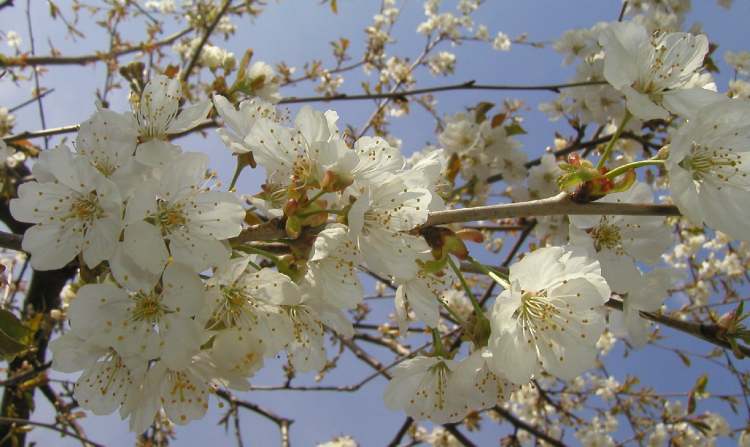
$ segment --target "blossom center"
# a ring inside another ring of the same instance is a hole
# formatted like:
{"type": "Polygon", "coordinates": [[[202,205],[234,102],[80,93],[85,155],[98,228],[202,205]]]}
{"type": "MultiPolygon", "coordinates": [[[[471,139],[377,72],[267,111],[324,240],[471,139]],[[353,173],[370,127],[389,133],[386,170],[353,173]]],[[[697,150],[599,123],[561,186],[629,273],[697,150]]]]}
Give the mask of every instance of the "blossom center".
{"type": "Polygon", "coordinates": [[[142,294],[140,293],[135,296],[135,306],[132,312],[131,316],[134,321],[145,321],[151,323],[156,323],[163,315],[167,313],[167,309],[161,305],[160,297],[153,294],[142,294]]]}
{"type": "Polygon", "coordinates": [[[591,230],[591,235],[594,241],[594,245],[597,251],[598,252],[604,249],[614,250],[621,246],[622,238],[619,227],[609,223],[604,219],[598,226],[591,230]]]}
{"type": "Polygon", "coordinates": [[[733,151],[722,148],[717,149],[704,146],[694,142],[691,148],[691,153],[680,161],[679,166],[691,172],[692,178],[696,181],[704,180],[708,176],[713,176],[724,182],[728,182],[736,175],[747,176],[739,171],[742,164],[741,156],[733,151]]]}
{"type": "Polygon", "coordinates": [[[99,204],[98,197],[95,192],[92,192],[87,195],[77,198],[71,205],[70,217],[71,217],[77,220],[89,223],[103,216],[103,211],[99,204]]]}
{"type": "Polygon", "coordinates": [[[180,204],[168,204],[165,202],[160,202],[158,206],[157,217],[158,222],[164,231],[168,233],[177,228],[183,226],[187,223],[187,218],[184,212],[184,205],[180,204]]]}
{"type": "Polygon", "coordinates": [[[534,325],[538,321],[546,321],[550,320],[560,313],[558,309],[547,301],[547,291],[543,290],[538,292],[527,291],[522,294],[520,307],[514,312],[513,317],[522,320],[523,325],[534,325]]]}

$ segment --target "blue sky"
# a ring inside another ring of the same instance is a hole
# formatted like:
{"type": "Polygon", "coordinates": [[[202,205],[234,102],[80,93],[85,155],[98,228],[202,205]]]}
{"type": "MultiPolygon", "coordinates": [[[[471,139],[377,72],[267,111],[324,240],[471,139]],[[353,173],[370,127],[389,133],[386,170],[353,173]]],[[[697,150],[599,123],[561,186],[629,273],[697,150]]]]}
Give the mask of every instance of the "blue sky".
{"type": "MultiPolygon", "coordinates": [[[[256,19],[235,20],[238,32],[227,44],[215,39],[214,44],[226,46],[240,57],[247,47],[253,48],[256,59],[273,64],[283,61],[295,67],[315,57],[332,64],[329,42],[345,36],[351,40],[353,56],[361,55],[363,31],[380,4],[373,0],[339,0],[339,15],[334,15],[316,0],[270,1],[266,12],[256,19]]],[[[357,393],[330,393],[254,392],[243,397],[296,420],[291,430],[293,444],[310,445],[343,434],[351,434],[365,446],[385,444],[403,422],[403,414],[385,409],[381,397],[386,381],[379,377],[357,393]]],[[[551,41],[568,29],[616,19],[621,3],[616,0],[489,0],[476,19],[488,27],[492,35],[500,30],[514,37],[527,32],[531,41],[551,41]]],[[[469,43],[455,48],[446,43],[442,49],[457,53],[458,71],[450,78],[435,78],[422,71],[418,76],[422,87],[472,80],[482,83],[537,84],[564,82],[572,75],[571,67],[561,67],[561,58],[552,50],[517,45],[508,53],[495,52],[487,44],[469,43]]],[[[696,363],[686,369],[675,355],[649,346],[621,361],[621,345],[610,356],[609,371],[622,381],[626,373],[638,375],[643,383],[668,392],[685,392],[703,371],[714,374],[708,388],[714,392],[738,389],[733,378],[723,376],[707,364],[696,363]]],[[[101,66],[55,67],[43,79],[43,85],[56,91],[45,99],[48,127],[78,123],[94,111],[94,88],[103,85],[104,72],[101,66]]],[[[522,99],[529,107],[523,113],[528,134],[520,138],[531,157],[538,155],[551,143],[556,130],[567,131],[558,124],[549,123],[536,108],[539,102],[554,98],[550,92],[457,92],[440,93],[437,106],[441,115],[456,113],[480,101],[500,102],[508,97],[522,99]]],[[[747,20],[750,15],[750,2],[737,1],[730,13],[720,8],[711,0],[696,0],[688,24],[699,21],[711,39],[720,43],[718,54],[747,48],[747,20]]],[[[105,49],[106,35],[89,23],[81,27],[88,37],[74,42],[61,36],[65,28],[58,22],[51,23],[43,2],[32,2],[38,55],[49,53],[48,37],[53,39],[55,46],[65,54],[78,54],[105,49]]],[[[394,54],[413,58],[421,49],[425,39],[414,31],[423,18],[421,2],[407,0],[395,32],[394,54]]],[[[392,121],[391,132],[403,140],[406,154],[436,140],[431,117],[416,107],[410,116],[392,121]]],[[[177,429],[177,445],[201,445],[233,442],[231,433],[225,437],[223,428],[215,426],[221,412],[214,405],[203,421],[177,429]]],[[[132,445],[133,436],[118,418],[89,416],[83,421],[90,438],[111,446],[132,445]]],[[[232,175],[232,159],[211,130],[207,138],[193,137],[181,141],[185,150],[200,150],[209,154],[224,181],[232,175]]],[[[242,415],[242,428],[247,445],[276,445],[279,439],[275,424],[246,411],[242,415]]],[[[344,124],[361,125],[373,110],[371,101],[316,104],[320,109],[335,108],[344,124]]],[[[321,383],[326,384],[352,384],[372,372],[369,367],[348,358],[321,383]]],[[[0,30],[16,30],[28,44],[24,13],[25,1],[16,1],[17,6],[0,12],[0,30]]],[[[30,96],[31,83],[16,85],[6,81],[0,83],[0,105],[9,107],[26,100],[30,96]]],[[[497,439],[509,426],[485,423],[483,432],[470,437],[482,445],[496,445],[497,439]]],[[[281,384],[278,361],[270,361],[252,382],[258,385],[281,384]]],[[[27,107],[17,114],[17,131],[40,128],[36,107],[27,107]]],[[[666,344],[703,352],[711,350],[703,342],[676,337],[665,329],[666,344]]],[[[71,440],[60,440],[55,433],[35,429],[30,437],[44,445],[79,445],[71,440]]],[[[255,192],[262,179],[262,173],[245,171],[238,185],[241,192],[255,192]]],[[[360,70],[349,74],[340,91],[356,93],[365,75],[360,70]]],[[[310,83],[282,91],[284,95],[306,96],[315,94],[310,83]]],[[[48,405],[39,398],[39,409],[33,418],[48,422],[53,415],[48,405]]],[[[721,56],[715,59],[723,70],[716,78],[720,89],[726,89],[729,74],[721,56]]],[[[110,96],[115,110],[127,108],[125,92],[119,91],[110,96]]],[[[126,36],[137,37],[143,28],[140,22],[123,27],[126,36]]],[[[733,426],[743,423],[743,417],[729,415],[726,406],[710,406],[734,421],[733,426]]],[[[379,302],[375,315],[385,317],[393,305],[388,301],[379,302]]],[[[370,345],[362,345],[383,360],[390,355],[370,345]]],[[[304,375],[299,383],[312,382],[312,375],[304,375]]],[[[69,1],[59,1],[63,13],[69,1]]],[[[453,7],[454,2],[446,1],[445,8],[453,7]]],[[[1,51],[10,51],[4,43],[1,51]]]]}

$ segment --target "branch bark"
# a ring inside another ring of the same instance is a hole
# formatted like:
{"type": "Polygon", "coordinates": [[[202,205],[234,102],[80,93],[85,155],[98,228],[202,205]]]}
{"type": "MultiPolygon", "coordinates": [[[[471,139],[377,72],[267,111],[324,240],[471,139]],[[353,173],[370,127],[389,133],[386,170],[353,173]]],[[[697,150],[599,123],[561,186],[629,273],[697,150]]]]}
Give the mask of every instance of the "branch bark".
{"type": "Polygon", "coordinates": [[[525,202],[493,205],[432,212],[423,226],[430,226],[455,223],[514,217],[548,216],[553,215],[622,215],[645,216],[679,216],[680,213],[676,206],[670,205],[594,202],[590,203],[577,203],[570,199],[567,193],[563,192],[553,197],[525,202]]]}
{"type": "Polygon", "coordinates": [[[159,41],[153,43],[143,42],[134,46],[112,52],[106,52],[75,56],[56,56],[52,55],[44,56],[25,56],[0,58],[0,67],[20,67],[50,65],[84,65],[89,63],[108,60],[136,52],[141,51],[149,51],[155,48],[171,44],[180,38],[192,31],[192,26],[169,36],[159,41]]]}
{"type": "Polygon", "coordinates": [[[475,80],[471,80],[466,82],[448,85],[418,89],[367,94],[360,94],[352,95],[343,93],[329,96],[297,97],[288,97],[281,100],[279,104],[307,103],[312,102],[323,102],[357,100],[386,99],[395,99],[422,94],[461,90],[483,90],[506,91],[547,91],[559,93],[560,89],[599,85],[606,83],[597,81],[572,83],[566,83],[542,85],[482,84],[477,84],[475,80]]]}
{"type": "Polygon", "coordinates": [[[294,420],[280,416],[254,403],[237,399],[231,392],[220,389],[216,391],[216,395],[221,398],[232,404],[242,408],[248,409],[256,413],[277,424],[279,428],[281,439],[281,445],[284,447],[290,447],[289,429],[294,420]]]}
{"type": "Polygon", "coordinates": [[[231,4],[231,0],[225,0],[220,10],[218,11],[216,16],[207,28],[192,56],[185,68],[184,68],[180,74],[180,81],[186,82],[191,72],[197,63],[200,56],[205,45],[221,19],[225,15],[231,4]]]}
{"type": "Polygon", "coordinates": [[[511,412],[499,406],[495,406],[494,409],[502,417],[518,429],[523,430],[533,435],[551,445],[557,447],[565,447],[565,445],[562,441],[558,440],[543,432],[539,429],[527,423],[516,416],[511,412]]]}

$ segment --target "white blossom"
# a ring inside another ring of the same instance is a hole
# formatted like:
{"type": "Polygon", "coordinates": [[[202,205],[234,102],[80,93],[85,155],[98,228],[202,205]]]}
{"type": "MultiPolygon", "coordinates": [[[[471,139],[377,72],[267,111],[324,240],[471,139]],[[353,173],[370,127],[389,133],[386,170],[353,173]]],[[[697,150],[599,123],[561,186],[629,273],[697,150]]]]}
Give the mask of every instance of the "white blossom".
{"type": "Polygon", "coordinates": [[[549,373],[567,380],[593,366],[597,352],[595,345],[604,329],[605,323],[600,308],[610,297],[610,289],[600,272],[599,263],[578,252],[570,251],[560,247],[539,248],[510,267],[510,289],[504,291],[498,296],[490,317],[492,329],[489,346],[493,356],[493,369],[515,383],[523,384],[543,368],[549,373]]]}
{"type": "Polygon", "coordinates": [[[700,106],[716,101],[717,95],[707,88],[711,87],[710,75],[704,76],[699,72],[708,49],[708,39],[703,35],[696,36],[686,33],[658,33],[651,37],[645,28],[633,22],[612,23],[600,34],[600,42],[605,49],[604,76],[611,85],[625,94],[629,111],[641,119],[667,119],[669,115],[668,111],[688,117],[700,106]]]}
{"type": "Polygon", "coordinates": [[[167,167],[159,181],[145,182],[137,187],[128,203],[125,218],[124,240],[117,249],[116,260],[112,264],[113,272],[118,281],[135,289],[151,287],[171,256],[200,272],[211,266],[217,266],[229,259],[230,251],[221,241],[240,234],[245,213],[238,199],[231,193],[206,190],[203,186],[208,159],[205,155],[197,153],[186,153],[167,167]]]}
{"type": "Polygon", "coordinates": [[[440,357],[432,357],[418,356],[400,363],[393,369],[392,378],[385,391],[384,398],[386,406],[393,410],[403,410],[408,415],[418,420],[429,419],[436,423],[454,422],[460,420],[469,410],[468,403],[462,395],[463,388],[457,384],[454,377],[456,366],[456,362],[440,357]]]}
{"type": "Polygon", "coordinates": [[[741,100],[726,100],[721,103],[708,106],[697,113],[694,119],[690,120],[673,133],[666,164],[673,201],[691,222],[698,225],[704,223],[737,239],[748,240],[750,236],[747,223],[750,218],[750,209],[746,202],[750,188],[748,177],[750,149],[750,128],[747,123],[750,118],[750,104],[741,100]]]}
{"type": "Polygon", "coordinates": [[[60,269],[81,253],[85,264],[92,268],[110,257],[121,228],[122,200],[116,185],[104,177],[83,158],[74,156],[66,146],[61,145],[49,151],[41,153],[33,171],[38,181],[24,183],[18,189],[18,198],[10,201],[10,210],[14,218],[20,221],[36,224],[26,231],[22,244],[24,250],[32,254],[31,265],[38,270],[60,269]]]}

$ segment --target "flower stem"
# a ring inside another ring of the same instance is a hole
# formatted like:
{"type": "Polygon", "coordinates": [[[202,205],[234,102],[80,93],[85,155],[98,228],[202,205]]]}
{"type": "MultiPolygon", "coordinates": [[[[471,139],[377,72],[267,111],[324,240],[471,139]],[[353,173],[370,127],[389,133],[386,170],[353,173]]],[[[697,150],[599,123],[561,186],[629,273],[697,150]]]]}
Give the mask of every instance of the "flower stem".
{"type": "Polygon", "coordinates": [[[600,168],[604,166],[611,153],[615,143],[619,138],[625,127],[629,121],[632,117],[632,114],[626,109],[624,118],[618,127],[607,145],[604,150],[597,164],[597,168],[600,168]]]}
{"type": "Polygon", "coordinates": [[[298,218],[305,218],[314,215],[323,213],[336,214],[342,214],[343,212],[342,210],[332,209],[317,209],[319,210],[314,210],[297,214],[298,218]]]}
{"type": "Polygon", "coordinates": [[[230,183],[228,190],[230,191],[234,191],[236,184],[241,173],[245,166],[242,162],[241,163],[238,159],[236,168],[230,183]]]}
{"type": "Polygon", "coordinates": [[[509,279],[505,274],[485,265],[470,257],[468,261],[483,273],[488,276],[492,279],[502,287],[506,289],[510,287],[509,279]]]}
{"type": "Polygon", "coordinates": [[[437,354],[442,357],[445,357],[445,353],[441,337],[438,330],[435,328],[431,329],[432,333],[432,337],[435,350],[436,354],[437,354]]]}
{"type": "Polygon", "coordinates": [[[446,302],[439,298],[437,298],[438,301],[458,324],[463,327],[467,326],[466,325],[464,320],[459,316],[457,312],[450,308],[446,302]]]}
{"type": "Polygon", "coordinates": [[[236,249],[244,252],[249,253],[260,255],[269,259],[277,265],[280,261],[279,257],[272,253],[268,251],[255,247],[248,245],[239,245],[236,249]]]}
{"type": "Polygon", "coordinates": [[[609,171],[605,174],[605,178],[609,179],[613,179],[633,169],[645,166],[654,165],[659,166],[664,164],[664,160],[656,159],[651,159],[647,160],[644,160],[633,162],[620,166],[609,171]]]}
{"type": "Polygon", "coordinates": [[[465,292],[471,301],[477,316],[483,316],[484,314],[483,310],[480,304],[474,295],[472,291],[462,273],[458,267],[450,256],[448,256],[448,262],[450,266],[459,279],[460,282],[465,292]]]}
{"type": "Polygon", "coordinates": [[[309,197],[308,202],[313,203],[323,195],[325,194],[325,192],[324,190],[320,190],[310,198],[309,197]]]}

